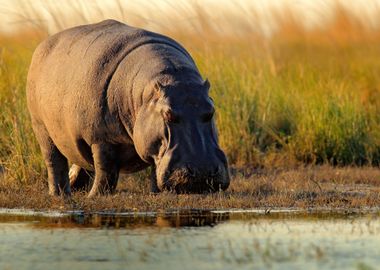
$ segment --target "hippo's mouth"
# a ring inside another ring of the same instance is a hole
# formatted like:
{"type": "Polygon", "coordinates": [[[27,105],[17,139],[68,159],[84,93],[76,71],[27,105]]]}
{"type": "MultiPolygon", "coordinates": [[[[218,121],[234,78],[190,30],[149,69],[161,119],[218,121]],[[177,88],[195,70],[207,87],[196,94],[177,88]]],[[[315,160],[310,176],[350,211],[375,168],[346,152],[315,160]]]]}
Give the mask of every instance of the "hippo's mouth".
{"type": "Polygon", "coordinates": [[[230,184],[226,180],[227,177],[225,173],[221,172],[213,175],[191,174],[186,170],[181,169],[177,169],[169,174],[163,182],[162,189],[172,191],[181,194],[191,193],[196,194],[208,193],[212,193],[226,190],[230,184]]]}
{"type": "Polygon", "coordinates": [[[179,184],[175,185],[174,189],[176,193],[181,194],[185,194],[189,193],[196,194],[209,193],[213,193],[227,189],[228,185],[220,183],[221,182],[215,181],[213,180],[215,179],[208,179],[204,181],[191,182],[184,184],[179,184]]]}

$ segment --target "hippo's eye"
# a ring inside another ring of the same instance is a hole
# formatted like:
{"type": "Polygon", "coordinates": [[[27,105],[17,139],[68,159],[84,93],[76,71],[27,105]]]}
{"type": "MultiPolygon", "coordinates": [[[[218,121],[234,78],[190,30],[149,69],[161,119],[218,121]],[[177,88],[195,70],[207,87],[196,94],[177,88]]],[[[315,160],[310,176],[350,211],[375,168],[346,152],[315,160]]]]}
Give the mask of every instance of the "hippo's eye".
{"type": "Polygon", "coordinates": [[[170,110],[167,111],[163,113],[163,117],[165,121],[165,122],[170,123],[177,123],[179,122],[179,118],[170,110]]]}
{"type": "Polygon", "coordinates": [[[202,116],[202,121],[205,123],[210,122],[212,119],[214,115],[214,110],[213,112],[207,113],[203,115],[202,116]]]}

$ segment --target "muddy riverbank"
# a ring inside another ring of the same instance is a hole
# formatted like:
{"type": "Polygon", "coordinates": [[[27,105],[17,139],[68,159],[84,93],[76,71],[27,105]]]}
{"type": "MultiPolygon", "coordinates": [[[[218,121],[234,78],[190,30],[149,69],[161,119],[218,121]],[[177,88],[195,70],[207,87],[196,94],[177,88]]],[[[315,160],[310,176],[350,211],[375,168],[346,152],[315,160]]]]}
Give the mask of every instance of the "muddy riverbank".
{"type": "Polygon", "coordinates": [[[360,209],[380,206],[380,169],[373,167],[354,168],[350,167],[337,168],[326,166],[316,166],[290,169],[273,169],[269,170],[257,169],[234,170],[230,187],[227,191],[213,194],[189,195],[179,195],[168,192],[161,193],[156,195],[150,193],[149,179],[142,176],[134,176],[122,177],[115,194],[87,199],[87,192],[75,192],[69,201],[62,198],[52,198],[47,193],[47,185],[45,179],[32,183],[21,183],[9,182],[5,179],[0,180],[0,207],[9,208],[24,208],[38,210],[69,210],[96,211],[108,210],[117,212],[154,211],[177,209],[241,209],[260,208],[264,209],[283,208],[295,208],[308,209],[312,208],[345,209],[360,209]]]}

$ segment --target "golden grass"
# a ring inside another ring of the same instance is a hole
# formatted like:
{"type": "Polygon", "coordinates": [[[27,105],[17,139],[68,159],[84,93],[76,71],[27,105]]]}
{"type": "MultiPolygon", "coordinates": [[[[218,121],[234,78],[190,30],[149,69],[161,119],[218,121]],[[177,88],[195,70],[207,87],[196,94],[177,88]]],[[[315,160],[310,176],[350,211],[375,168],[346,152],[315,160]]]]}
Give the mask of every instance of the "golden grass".
{"type": "MultiPolygon", "coordinates": [[[[189,18],[185,7],[170,18],[153,21],[136,16],[123,9],[122,3],[115,12],[134,25],[157,30],[179,41],[190,51],[203,75],[209,78],[212,86],[211,93],[217,108],[216,118],[222,147],[234,168],[251,168],[256,173],[249,177],[234,176],[230,189],[226,193],[211,195],[175,195],[167,193],[156,196],[149,195],[145,181],[122,182],[116,195],[87,200],[83,194],[74,194],[72,203],[64,204],[62,200],[49,198],[46,194],[45,181],[46,173],[39,149],[31,129],[25,99],[25,80],[32,53],[37,44],[47,36],[48,28],[37,9],[20,0],[20,19],[32,22],[32,26],[11,34],[0,34],[0,207],[70,208],[97,209],[101,208],[152,210],[182,207],[194,208],[299,207],[325,206],[330,207],[358,207],[378,205],[380,177],[376,168],[342,168],[304,169],[303,164],[324,164],[344,166],[378,166],[380,159],[380,29],[367,24],[337,2],[331,20],[313,28],[307,28],[291,9],[270,13],[279,27],[269,36],[257,30],[259,16],[255,10],[222,10],[219,19],[210,20],[210,11],[194,3],[190,8],[195,17],[189,18]],[[263,169],[265,174],[256,174],[263,169]]],[[[74,6],[76,10],[67,16],[55,7],[46,6],[54,20],[52,29],[59,30],[72,23],[77,24],[93,20],[82,14],[85,9],[74,6]]],[[[98,19],[108,16],[98,9],[98,19]]],[[[87,7],[90,11],[98,7],[87,7]]]]}

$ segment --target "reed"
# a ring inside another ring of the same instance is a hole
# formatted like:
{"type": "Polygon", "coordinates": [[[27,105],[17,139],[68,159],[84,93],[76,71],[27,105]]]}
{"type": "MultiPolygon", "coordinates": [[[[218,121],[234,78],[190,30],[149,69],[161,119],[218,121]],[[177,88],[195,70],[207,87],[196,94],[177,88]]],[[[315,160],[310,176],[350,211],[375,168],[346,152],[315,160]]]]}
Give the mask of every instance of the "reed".
{"type": "MultiPolygon", "coordinates": [[[[323,24],[310,28],[305,27],[292,10],[274,11],[270,14],[278,27],[269,35],[260,29],[260,15],[254,10],[239,8],[232,10],[220,7],[220,16],[215,19],[210,11],[194,3],[171,12],[172,16],[157,17],[159,12],[146,12],[144,18],[128,10],[126,2],[115,1],[112,16],[134,25],[155,30],[170,36],[184,45],[194,57],[202,74],[210,80],[212,86],[211,93],[217,108],[216,118],[221,145],[226,152],[232,165],[274,168],[278,166],[291,166],[303,164],[360,165],[378,165],[380,161],[380,60],[380,29],[364,23],[349,10],[338,4],[333,9],[333,16],[323,24]]],[[[64,12],[50,1],[42,2],[44,9],[19,0],[17,11],[19,20],[25,23],[22,30],[0,34],[0,166],[4,172],[0,174],[7,181],[21,183],[34,182],[45,177],[45,171],[40,152],[32,132],[25,100],[25,84],[28,67],[34,47],[47,35],[72,25],[97,21],[111,16],[97,4],[81,1],[72,5],[70,12],[64,12]],[[53,19],[46,25],[46,13],[53,19]]]]}

